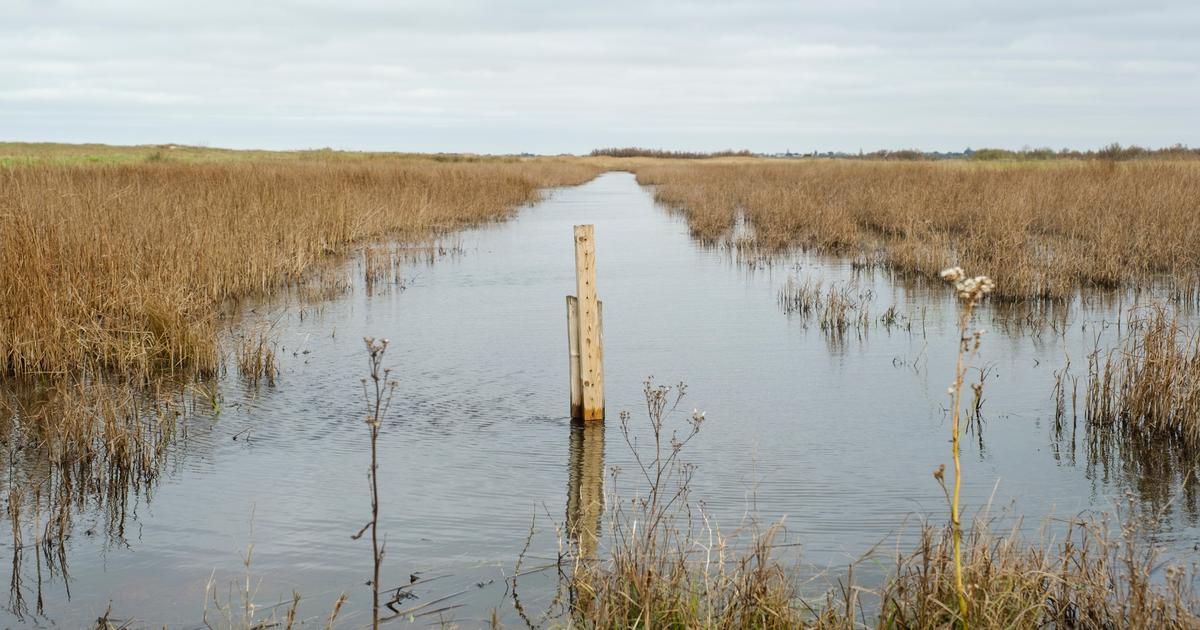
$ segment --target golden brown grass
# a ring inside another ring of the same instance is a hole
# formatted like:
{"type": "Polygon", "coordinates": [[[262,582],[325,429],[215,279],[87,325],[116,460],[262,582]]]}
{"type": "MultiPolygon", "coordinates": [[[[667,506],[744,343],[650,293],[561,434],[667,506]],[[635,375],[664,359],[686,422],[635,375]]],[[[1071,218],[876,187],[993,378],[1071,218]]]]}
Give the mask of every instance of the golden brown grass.
{"type": "Polygon", "coordinates": [[[322,261],[365,239],[385,237],[413,241],[483,222],[506,218],[517,206],[537,199],[543,186],[582,183],[598,171],[592,166],[557,160],[474,162],[365,158],[316,161],[200,163],[151,162],[113,165],[62,166],[43,163],[0,169],[0,373],[61,375],[102,370],[142,378],[161,371],[212,371],[218,362],[215,341],[223,305],[231,300],[267,294],[302,280],[322,261]]]}
{"type": "Polygon", "coordinates": [[[751,245],[771,253],[801,246],[865,258],[929,278],[951,262],[971,268],[995,269],[999,299],[1062,298],[1081,288],[1107,288],[1164,283],[1193,300],[1200,272],[1200,201],[1200,163],[1180,161],[1111,162],[1093,161],[1028,164],[928,163],[878,163],[831,160],[811,161],[735,160],[728,161],[630,162],[641,183],[655,185],[656,199],[685,213],[695,237],[712,243],[726,239],[741,213],[753,227],[751,245]]]}
{"type": "MultiPolygon", "coordinates": [[[[1135,310],[1128,324],[1128,330],[1117,347],[1105,353],[1098,350],[1090,356],[1085,388],[1085,417],[1094,427],[1163,440],[1163,448],[1175,444],[1194,452],[1200,448],[1200,335],[1183,323],[1178,315],[1161,306],[1135,310]]],[[[1057,397],[1063,401],[1064,380],[1059,378],[1057,397]]],[[[1065,412],[1065,404],[1058,407],[1065,412]]]]}

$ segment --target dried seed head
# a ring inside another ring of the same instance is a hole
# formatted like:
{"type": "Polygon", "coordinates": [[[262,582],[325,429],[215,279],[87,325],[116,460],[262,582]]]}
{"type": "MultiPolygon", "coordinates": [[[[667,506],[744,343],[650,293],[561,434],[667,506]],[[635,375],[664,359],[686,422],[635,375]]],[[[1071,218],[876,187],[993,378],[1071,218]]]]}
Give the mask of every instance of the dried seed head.
{"type": "Polygon", "coordinates": [[[983,275],[968,278],[960,267],[954,267],[942,271],[940,276],[949,282],[953,283],[958,298],[963,301],[974,304],[993,291],[995,287],[995,283],[990,277],[983,275]]]}
{"type": "Polygon", "coordinates": [[[954,266],[943,270],[940,273],[941,278],[946,281],[951,283],[959,281],[965,274],[961,267],[954,266]]]}

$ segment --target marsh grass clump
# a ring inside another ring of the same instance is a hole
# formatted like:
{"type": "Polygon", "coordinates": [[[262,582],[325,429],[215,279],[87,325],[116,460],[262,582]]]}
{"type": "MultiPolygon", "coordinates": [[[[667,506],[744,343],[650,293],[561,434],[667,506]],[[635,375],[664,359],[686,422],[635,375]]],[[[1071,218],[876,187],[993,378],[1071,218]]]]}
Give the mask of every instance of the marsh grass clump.
{"type": "Polygon", "coordinates": [[[264,321],[242,332],[235,348],[236,359],[239,375],[251,386],[257,387],[261,384],[265,384],[269,387],[274,387],[279,370],[277,355],[277,344],[273,339],[271,326],[264,321]]]}
{"type": "MultiPolygon", "coordinates": [[[[362,262],[364,282],[367,295],[373,295],[382,289],[394,287],[402,291],[405,287],[402,275],[402,263],[405,253],[388,246],[367,246],[362,249],[362,262]]],[[[426,247],[420,249],[436,252],[436,247],[426,247]]]]}
{"type": "Polygon", "coordinates": [[[35,387],[24,388],[10,396],[9,415],[2,419],[7,430],[7,445],[19,451],[22,457],[43,459],[57,471],[72,477],[75,485],[86,488],[116,472],[134,479],[149,480],[155,477],[175,432],[176,422],[186,406],[173,401],[158,388],[148,389],[117,383],[100,381],[96,382],[56,382],[51,388],[35,387]]]}
{"type": "Polygon", "coordinates": [[[796,314],[806,319],[812,317],[818,310],[822,304],[822,281],[806,277],[801,281],[796,281],[793,277],[789,277],[778,295],[778,303],[786,314],[796,314]]]}
{"type": "Polygon", "coordinates": [[[872,295],[869,290],[855,293],[855,287],[851,284],[838,285],[834,284],[829,287],[822,305],[822,310],[820,318],[820,326],[823,331],[839,337],[852,327],[861,331],[866,330],[870,324],[869,305],[872,295]]]}
{"type": "Polygon", "coordinates": [[[889,329],[900,324],[901,320],[904,316],[900,314],[895,303],[886,309],[883,314],[880,315],[879,320],[880,324],[889,329]]]}
{"type": "Polygon", "coordinates": [[[842,337],[850,329],[866,330],[872,322],[868,307],[873,296],[871,290],[859,291],[853,283],[831,283],[827,286],[821,281],[806,277],[801,282],[790,277],[779,292],[777,302],[785,313],[798,316],[805,321],[815,318],[823,332],[835,337],[842,337]]]}
{"type": "Polygon", "coordinates": [[[1161,306],[1136,310],[1129,321],[1128,332],[1116,348],[1106,353],[1096,352],[1090,356],[1085,388],[1085,418],[1093,426],[1128,433],[1138,433],[1180,443],[1193,451],[1200,449],[1200,335],[1182,323],[1178,315],[1161,306]]]}
{"type": "Polygon", "coordinates": [[[295,287],[295,294],[301,304],[315,308],[319,308],[326,302],[345,295],[352,291],[354,285],[351,277],[343,270],[338,268],[333,264],[325,264],[318,267],[295,287]]]}

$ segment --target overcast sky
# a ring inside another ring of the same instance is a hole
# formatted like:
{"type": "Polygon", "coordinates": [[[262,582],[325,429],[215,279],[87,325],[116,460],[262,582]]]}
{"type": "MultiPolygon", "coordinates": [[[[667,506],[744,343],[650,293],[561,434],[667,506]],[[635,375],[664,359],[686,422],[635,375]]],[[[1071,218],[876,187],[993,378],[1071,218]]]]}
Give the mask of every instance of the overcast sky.
{"type": "Polygon", "coordinates": [[[631,145],[696,150],[731,148],[776,151],[1045,146],[1091,148],[1114,142],[1159,146],[1178,142],[1200,146],[1200,3],[1195,0],[1045,0],[773,1],[533,0],[501,2],[446,0],[204,0],[200,1],[0,0],[0,140],[130,143],[180,143],[235,147],[500,152],[585,152],[595,147],[631,145]]]}

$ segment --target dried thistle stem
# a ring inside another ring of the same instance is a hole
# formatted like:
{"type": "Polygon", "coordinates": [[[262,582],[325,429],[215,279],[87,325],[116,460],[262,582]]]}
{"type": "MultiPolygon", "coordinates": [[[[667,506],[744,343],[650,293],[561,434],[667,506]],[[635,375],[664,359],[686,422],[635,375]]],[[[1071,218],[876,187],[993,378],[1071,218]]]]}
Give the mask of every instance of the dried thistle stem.
{"type": "MultiPolygon", "coordinates": [[[[953,544],[953,556],[955,568],[955,580],[961,628],[968,628],[969,610],[962,568],[962,531],[960,505],[961,489],[960,430],[962,391],[966,373],[978,351],[984,331],[978,330],[972,333],[970,329],[974,309],[986,295],[994,289],[994,282],[986,276],[967,277],[960,267],[952,267],[941,272],[941,277],[954,285],[957,297],[961,304],[958,321],[959,339],[954,379],[949,389],[952,400],[951,418],[952,454],[954,469],[954,479],[952,495],[949,499],[953,544]]],[[[935,475],[945,492],[944,477],[940,468],[935,475]]],[[[976,395],[981,395],[981,386],[976,395]]]]}

